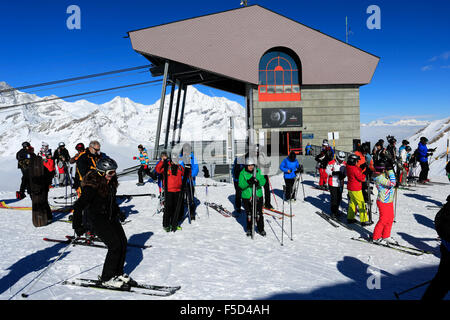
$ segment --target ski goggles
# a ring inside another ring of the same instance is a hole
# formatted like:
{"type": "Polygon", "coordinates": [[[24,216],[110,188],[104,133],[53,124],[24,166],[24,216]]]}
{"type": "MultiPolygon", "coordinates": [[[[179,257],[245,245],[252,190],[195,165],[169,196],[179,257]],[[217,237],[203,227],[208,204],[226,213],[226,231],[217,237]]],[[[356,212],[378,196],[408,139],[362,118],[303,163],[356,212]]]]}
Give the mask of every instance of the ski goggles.
{"type": "Polygon", "coordinates": [[[104,173],[108,176],[114,176],[116,174],[116,170],[108,170],[104,173]]]}

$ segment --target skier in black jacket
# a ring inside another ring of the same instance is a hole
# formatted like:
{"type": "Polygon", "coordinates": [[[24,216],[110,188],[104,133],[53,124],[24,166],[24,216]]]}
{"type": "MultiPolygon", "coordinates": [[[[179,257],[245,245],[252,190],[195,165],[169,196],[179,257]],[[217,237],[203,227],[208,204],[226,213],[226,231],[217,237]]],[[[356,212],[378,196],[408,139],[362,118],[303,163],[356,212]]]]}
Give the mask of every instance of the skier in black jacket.
{"type": "Polygon", "coordinates": [[[18,162],[18,168],[21,170],[22,174],[20,190],[16,192],[16,198],[20,200],[26,197],[25,191],[29,191],[29,186],[28,169],[30,158],[30,153],[33,153],[33,147],[31,147],[30,143],[26,141],[22,143],[22,148],[16,154],[16,158],[18,162]]]}
{"type": "Polygon", "coordinates": [[[85,175],[81,184],[82,192],[81,197],[75,202],[72,226],[78,236],[84,234],[87,230],[92,231],[104,242],[108,249],[101,276],[99,280],[103,285],[118,288],[126,288],[133,284],[133,280],[123,270],[125,261],[127,245],[127,238],[121,225],[120,220],[124,220],[124,215],[122,214],[116,201],[116,195],[118,184],[116,173],[117,164],[113,159],[105,158],[98,161],[95,170],[91,170],[85,175]],[[88,224],[83,226],[82,219],[82,210],[86,216],[88,224]]]}

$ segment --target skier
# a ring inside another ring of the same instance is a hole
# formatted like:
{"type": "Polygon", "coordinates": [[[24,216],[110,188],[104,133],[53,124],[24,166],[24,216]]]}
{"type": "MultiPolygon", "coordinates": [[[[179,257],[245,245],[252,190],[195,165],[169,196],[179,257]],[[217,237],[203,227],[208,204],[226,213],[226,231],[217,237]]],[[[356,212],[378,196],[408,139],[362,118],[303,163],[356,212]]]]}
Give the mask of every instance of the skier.
{"type": "MultiPolygon", "coordinates": [[[[44,164],[45,159],[32,153],[30,153],[29,174],[29,191],[32,202],[32,219],[34,227],[41,227],[46,225],[52,221],[52,213],[48,201],[48,195],[49,189],[53,175],[44,164]]],[[[47,152],[50,162],[51,160],[51,153],[48,149],[47,152]]]]}
{"type": "Polygon", "coordinates": [[[30,160],[30,153],[33,153],[33,148],[28,141],[22,142],[22,148],[16,154],[16,159],[18,162],[18,168],[21,170],[22,174],[21,182],[19,191],[16,192],[16,198],[20,200],[26,197],[25,191],[29,191],[29,187],[28,169],[30,160]]]}
{"type": "MultiPolygon", "coordinates": [[[[76,162],[77,164],[77,171],[79,179],[79,185],[80,185],[85,175],[91,170],[95,170],[97,162],[102,158],[106,156],[100,152],[101,145],[98,141],[95,140],[90,142],[89,147],[86,149],[85,153],[81,154],[76,162]]],[[[81,188],[78,188],[76,193],[81,192],[81,188]]]]}
{"type": "MultiPolygon", "coordinates": [[[[79,142],[75,147],[75,148],[77,152],[74,157],[73,157],[69,160],[70,164],[76,164],[78,160],[86,151],[86,149],[83,143],[79,142]]],[[[80,186],[81,177],[78,169],[78,165],[76,165],[75,169],[75,175],[73,184],[73,188],[76,190],[78,190],[80,186]]]]}
{"type": "Polygon", "coordinates": [[[397,140],[392,136],[388,135],[387,137],[388,145],[386,149],[386,156],[391,159],[394,163],[395,165],[395,161],[397,158],[397,151],[396,144],[397,140]]]}
{"type": "Polygon", "coordinates": [[[133,160],[137,160],[137,158],[140,162],[140,167],[138,171],[138,181],[137,185],[139,186],[143,186],[144,184],[143,179],[143,175],[146,174],[151,177],[151,169],[149,165],[149,159],[147,150],[143,146],[141,143],[139,146],[138,144],[139,156],[137,157],[133,157],[133,160]]]}
{"type": "Polygon", "coordinates": [[[370,177],[371,173],[375,170],[373,165],[373,161],[367,156],[370,150],[369,142],[365,142],[357,147],[357,150],[353,153],[360,158],[356,165],[361,168],[362,172],[367,178],[362,182],[362,193],[367,207],[369,200],[369,193],[370,177]],[[369,160],[369,162],[366,161],[369,160]]]}
{"type": "Polygon", "coordinates": [[[64,186],[70,184],[68,179],[70,179],[68,169],[70,158],[69,152],[68,151],[65,147],[65,143],[63,142],[58,143],[58,147],[55,151],[53,155],[53,158],[55,162],[55,165],[58,169],[58,178],[59,186],[64,186]]]}
{"type": "Polygon", "coordinates": [[[357,162],[360,161],[360,157],[352,153],[348,158],[347,163],[347,175],[348,181],[347,186],[349,197],[349,202],[347,218],[347,223],[355,223],[356,221],[355,217],[356,205],[358,208],[359,216],[361,225],[365,226],[369,225],[366,207],[364,199],[362,192],[362,182],[366,181],[366,177],[363,173],[361,168],[357,166],[357,162]]]}
{"type": "Polygon", "coordinates": [[[195,190],[196,178],[198,174],[199,170],[198,162],[195,157],[193,152],[189,145],[187,148],[185,145],[181,151],[180,158],[185,158],[185,162],[183,159],[179,162],[185,169],[185,174],[189,174],[186,178],[185,194],[187,201],[187,205],[189,206],[190,218],[191,220],[195,220],[195,210],[196,208],[194,194],[195,196],[195,190]],[[186,170],[186,165],[188,166],[190,170],[186,170]]]}
{"type": "Polygon", "coordinates": [[[379,212],[379,220],[375,226],[372,238],[373,242],[380,244],[399,244],[391,236],[391,231],[394,218],[394,208],[393,204],[394,198],[394,189],[397,183],[394,171],[393,172],[394,165],[391,159],[386,158],[385,162],[379,162],[376,167],[373,178],[375,184],[378,191],[377,201],[377,205],[379,212]]]}
{"type": "Polygon", "coordinates": [[[384,147],[384,140],[382,139],[380,139],[375,145],[372,151],[372,158],[375,165],[376,165],[380,158],[384,157],[384,155],[386,151],[384,147]]]}
{"type": "Polygon", "coordinates": [[[184,169],[181,165],[177,164],[168,157],[167,153],[161,153],[161,159],[155,167],[155,171],[163,176],[164,198],[163,228],[167,232],[181,230],[181,228],[178,224],[179,222],[179,218],[182,214],[184,210],[182,203],[183,202],[182,193],[182,180],[184,173],[184,169]]]}
{"type": "Polygon", "coordinates": [[[424,184],[428,182],[429,182],[428,176],[429,168],[428,160],[428,156],[432,155],[436,148],[432,149],[428,149],[427,145],[428,141],[429,140],[425,137],[421,137],[418,146],[418,160],[420,164],[421,169],[418,182],[424,184]]]}
{"type": "Polygon", "coordinates": [[[411,148],[408,144],[403,148],[401,147],[399,148],[401,165],[401,171],[399,179],[399,184],[402,185],[407,185],[407,178],[409,174],[409,162],[411,155],[411,148]]]}
{"type": "Polygon", "coordinates": [[[81,185],[82,190],[81,197],[75,202],[72,226],[78,236],[82,235],[89,230],[94,232],[104,242],[108,249],[103,268],[99,281],[103,285],[110,287],[125,289],[136,282],[124,272],[124,268],[127,246],[127,238],[121,225],[120,220],[124,221],[124,215],[121,213],[116,201],[116,195],[118,184],[117,175],[116,177],[117,163],[112,159],[108,158],[104,158],[99,160],[94,169],[89,171],[83,178],[81,185]],[[82,210],[87,218],[88,224],[82,224],[82,210]]]}
{"type": "Polygon", "coordinates": [[[256,213],[255,215],[256,219],[257,231],[261,236],[265,236],[263,214],[263,193],[262,188],[266,182],[260,170],[255,168],[256,161],[252,158],[248,158],[245,167],[241,172],[239,176],[239,186],[242,190],[242,195],[243,203],[247,216],[246,233],[248,237],[252,234],[253,218],[253,201],[256,201],[256,213]],[[253,186],[256,185],[256,199],[253,199],[253,186]],[[253,175],[253,170],[257,169],[255,177],[253,175]]]}
{"type": "Polygon", "coordinates": [[[55,175],[56,173],[55,162],[52,157],[50,150],[46,150],[42,156],[41,156],[43,161],[43,165],[46,167],[50,174],[51,178],[49,187],[51,188],[51,181],[55,175]]]}
{"type": "Polygon", "coordinates": [[[443,300],[450,289],[450,196],[447,197],[447,202],[440,211],[436,214],[435,221],[435,228],[441,240],[440,250],[441,252],[441,257],[438,271],[423,295],[422,300],[443,300]]]}
{"type": "Polygon", "coordinates": [[[311,150],[312,148],[310,143],[307,143],[306,147],[305,148],[305,155],[312,155],[311,150]]]}
{"type": "Polygon", "coordinates": [[[346,171],[345,154],[343,151],[339,151],[335,159],[330,161],[327,166],[326,172],[329,177],[328,184],[330,189],[331,201],[331,214],[333,218],[337,218],[339,213],[339,209],[342,199],[343,188],[344,184],[344,180],[346,176],[346,171]]]}
{"type": "Polygon", "coordinates": [[[327,185],[328,176],[326,173],[326,168],[328,164],[333,158],[334,157],[332,149],[329,145],[327,141],[324,141],[322,145],[322,149],[319,155],[316,156],[315,159],[319,164],[319,176],[320,176],[318,188],[324,190],[328,190],[328,183],[327,185]]]}
{"type": "Polygon", "coordinates": [[[300,172],[300,165],[297,159],[296,160],[296,155],[294,151],[291,151],[288,157],[283,160],[280,166],[280,170],[285,173],[284,174],[284,178],[286,187],[285,200],[289,201],[289,200],[293,198],[293,186],[295,181],[296,175],[296,174],[300,172]]]}

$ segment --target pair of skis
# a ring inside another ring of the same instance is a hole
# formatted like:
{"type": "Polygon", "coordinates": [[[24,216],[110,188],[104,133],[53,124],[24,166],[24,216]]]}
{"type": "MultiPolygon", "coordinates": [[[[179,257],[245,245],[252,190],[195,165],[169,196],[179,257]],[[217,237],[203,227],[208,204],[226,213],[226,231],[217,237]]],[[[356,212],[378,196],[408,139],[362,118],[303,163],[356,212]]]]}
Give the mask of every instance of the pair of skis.
{"type": "MultiPolygon", "coordinates": [[[[95,243],[95,241],[100,242],[102,241],[98,238],[94,238],[94,239],[83,237],[79,237],[75,240],[73,236],[66,236],[65,240],[61,239],[43,238],[44,241],[68,244],[69,244],[92,247],[101,248],[107,249],[107,246],[105,244],[101,244],[95,243]]],[[[133,247],[144,249],[150,248],[153,246],[149,245],[142,245],[130,243],[129,242],[126,246],[133,247]]]]}
{"type": "Polygon", "coordinates": [[[231,217],[236,217],[236,215],[232,215],[234,214],[228,210],[221,205],[217,204],[218,203],[208,202],[207,201],[203,203],[208,207],[210,207],[219,213],[223,216],[228,218],[231,217]]]}
{"type": "Polygon", "coordinates": [[[420,256],[424,254],[432,254],[432,252],[420,249],[414,247],[406,246],[398,244],[382,244],[374,242],[368,239],[359,237],[359,238],[352,237],[351,239],[357,241],[382,247],[391,249],[396,251],[415,256],[420,256]]]}
{"type": "Polygon", "coordinates": [[[98,280],[91,279],[87,279],[79,278],[81,279],[70,280],[66,280],[61,283],[64,285],[76,286],[80,287],[100,289],[132,293],[145,295],[152,296],[159,296],[164,297],[172,295],[176,293],[182,286],[162,286],[158,285],[146,284],[126,285],[119,288],[115,287],[107,286],[103,284],[98,280]]]}

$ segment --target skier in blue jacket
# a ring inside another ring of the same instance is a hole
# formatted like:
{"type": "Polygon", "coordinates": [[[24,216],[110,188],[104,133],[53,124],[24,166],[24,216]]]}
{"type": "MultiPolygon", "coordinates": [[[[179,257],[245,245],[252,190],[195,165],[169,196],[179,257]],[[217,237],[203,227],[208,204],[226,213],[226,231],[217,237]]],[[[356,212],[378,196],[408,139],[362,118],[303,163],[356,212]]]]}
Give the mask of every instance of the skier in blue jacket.
{"type": "Polygon", "coordinates": [[[292,193],[293,191],[293,187],[297,173],[302,173],[303,169],[296,158],[296,155],[294,151],[291,151],[288,157],[281,162],[280,169],[284,174],[284,178],[286,187],[285,200],[289,200],[293,197],[292,193]]]}
{"type": "Polygon", "coordinates": [[[418,153],[418,160],[420,164],[421,168],[421,171],[419,175],[419,183],[425,183],[429,182],[428,175],[429,170],[428,157],[430,155],[436,150],[436,148],[432,149],[428,149],[427,145],[428,141],[429,140],[425,137],[421,137],[419,142],[417,151],[418,153]]]}

